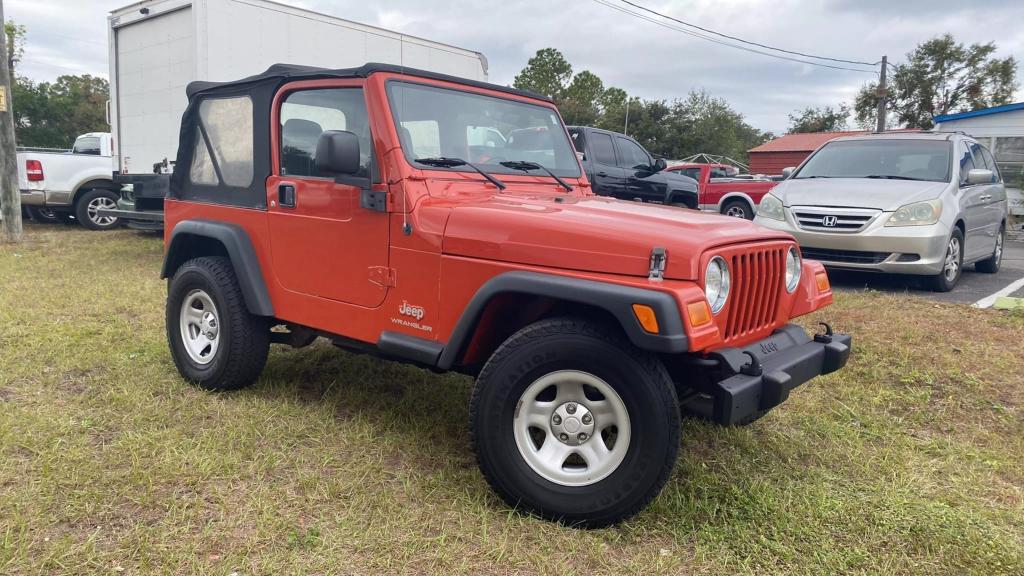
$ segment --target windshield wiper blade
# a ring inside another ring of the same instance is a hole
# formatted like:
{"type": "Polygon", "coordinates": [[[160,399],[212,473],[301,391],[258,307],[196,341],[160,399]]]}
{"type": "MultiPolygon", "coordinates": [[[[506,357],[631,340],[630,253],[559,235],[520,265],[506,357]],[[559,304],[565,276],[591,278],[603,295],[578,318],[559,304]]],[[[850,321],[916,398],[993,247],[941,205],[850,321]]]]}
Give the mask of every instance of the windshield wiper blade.
{"type": "Polygon", "coordinates": [[[414,162],[430,166],[439,167],[452,167],[467,166],[481,175],[493,184],[500,190],[506,189],[506,185],[498,179],[471,163],[459,158],[447,157],[438,157],[436,158],[427,158],[415,159],[414,162]]]}
{"type": "Polygon", "coordinates": [[[555,174],[549,169],[541,164],[527,161],[504,161],[498,163],[503,166],[517,170],[527,171],[539,169],[544,171],[550,176],[561,186],[567,191],[572,191],[573,187],[566,182],[561,178],[555,174]]]}
{"type": "Polygon", "coordinates": [[[923,179],[918,178],[894,175],[868,175],[863,178],[876,179],[885,179],[904,180],[919,181],[923,179]]]}

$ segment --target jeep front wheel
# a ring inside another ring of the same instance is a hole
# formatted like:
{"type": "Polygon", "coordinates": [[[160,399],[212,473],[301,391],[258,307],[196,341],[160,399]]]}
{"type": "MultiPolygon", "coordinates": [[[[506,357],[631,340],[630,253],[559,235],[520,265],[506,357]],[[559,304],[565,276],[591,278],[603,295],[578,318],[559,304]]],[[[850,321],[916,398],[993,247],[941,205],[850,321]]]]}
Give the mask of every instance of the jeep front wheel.
{"type": "Polygon", "coordinates": [[[615,330],[584,320],[562,318],[540,321],[521,330],[501,345],[484,367],[476,383],[471,404],[471,437],[481,470],[492,487],[509,504],[551,519],[593,527],[612,524],[635,514],[658,494],[670,475],[678,451],[680,419],[674,386],[659,360],[635,348],[615,330]]]}
{"type": "Polygon", "coordinates": [[[241,388],[254,382],[265,364],[269,349],[269,327],[264,319],[249,313],[230,261],[222,257],[201,257],[186,262],[175,273],[169,284],[166,312],[166,330],[172,357],[181,375],[187,380],[207,389],[224,390],[241,388]]]}

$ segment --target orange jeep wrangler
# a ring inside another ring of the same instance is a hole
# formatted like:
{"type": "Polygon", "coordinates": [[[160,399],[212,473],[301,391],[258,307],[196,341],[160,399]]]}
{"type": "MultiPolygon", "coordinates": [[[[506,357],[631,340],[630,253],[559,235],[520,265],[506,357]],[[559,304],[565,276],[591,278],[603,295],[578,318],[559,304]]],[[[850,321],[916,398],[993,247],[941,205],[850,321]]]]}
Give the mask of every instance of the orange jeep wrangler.
{"type": "Polygon", "coordinates": [[[785,400],[794,387],[845,365],[851,338],[826,328],[811,337],[789,320],[830,304],[833,293],[822,265],[802,259],[793,237],[738,219],[672,207],[617,200],[593,195],[555,105],[547,98],[515,89],[389,65],[371,64],[339,70],[277,65],[256,76],[228,83],[191,83],[166,210],[167,337],[175,364],[185,379],[215,391],[252,385],[264,367],[271,342],[303,347],[321,336],[346,349],[475,376],[468,427],[480,468],[490,485],[510,504],[551,519],[589,526],[608,525],[636,513],[656,496],[670,475],[679,447],[681,410],[727,426],[751,422],[785,400]]]}

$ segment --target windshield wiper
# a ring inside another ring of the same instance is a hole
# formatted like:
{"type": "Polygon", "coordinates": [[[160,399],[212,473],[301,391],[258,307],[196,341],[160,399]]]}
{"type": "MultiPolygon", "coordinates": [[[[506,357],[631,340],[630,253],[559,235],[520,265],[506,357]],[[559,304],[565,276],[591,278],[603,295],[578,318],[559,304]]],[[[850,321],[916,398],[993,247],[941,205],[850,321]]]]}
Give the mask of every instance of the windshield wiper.
{"type": "Polygon", "coordinates": [[[427,158],[415,159],[414,162],[430,166],[447,168],[452,167],[467,166],[481,175],[493,184],[500,190],[504,190],[507,186],[495,177],[484,171],[475,165],[459,158],[445,157],[438,157],[434,158],[427,158]]]}
{"type": "Polygon", "coordinates": [[[921,181],[922,179],[918,178],[902,176],[894,175],[868,175],[863,178],[876,179],[887,179],[902,180],[921,181]]]}
{"type": "Polygon", "coordinates": [[[805,179],[826,178],[834,178],[833,176],[817,175],[812,175],[810,176],[799,176],[792,178],[795,179],[805,179]]]}
{"type": "Polygon", "coordinates": [[[572,191],[573,187],[566,182],[561,178],[555,174],[549,169],[541,164],[527,161],[504,161],[499,163],[500,165],[517,170],[527,171],[539,169],[544,171],[555,180],[561,186],[567,191],[572,191]]]}

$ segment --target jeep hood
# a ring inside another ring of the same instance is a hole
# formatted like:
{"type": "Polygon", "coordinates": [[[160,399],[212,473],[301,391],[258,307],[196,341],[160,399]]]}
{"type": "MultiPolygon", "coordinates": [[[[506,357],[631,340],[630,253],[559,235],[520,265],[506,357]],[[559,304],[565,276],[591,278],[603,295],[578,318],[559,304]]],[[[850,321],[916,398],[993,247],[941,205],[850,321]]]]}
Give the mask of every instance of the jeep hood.
{"type": "Polygon", "coordinates": [[[892,211],[908,203],[938,198],[949,183],[939,182],[854,178],[808,178],[802,179],[786,180],[772,190],[772,194],[781,199],[785,206],[824,206],[865,208],[892,211]]]}
{"type": "Polygon", "coordinates": [[[666,248],[668,255],[665,277],[683,280],[697,280],[700,254],[715,247],[742,242],[792,238],[787,234],[766,229],[745,220],[674,207],[617,200],[598,196],[550,195],[536,196],[501,194],[482,199],[453,205],[446,227],[442,250],[446,254],[521,264],[593,272],[642,276],[648,276],[651,250],[656,247],[666,248]]]}

